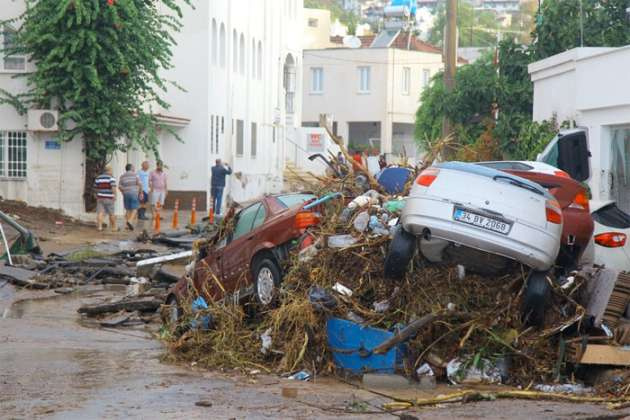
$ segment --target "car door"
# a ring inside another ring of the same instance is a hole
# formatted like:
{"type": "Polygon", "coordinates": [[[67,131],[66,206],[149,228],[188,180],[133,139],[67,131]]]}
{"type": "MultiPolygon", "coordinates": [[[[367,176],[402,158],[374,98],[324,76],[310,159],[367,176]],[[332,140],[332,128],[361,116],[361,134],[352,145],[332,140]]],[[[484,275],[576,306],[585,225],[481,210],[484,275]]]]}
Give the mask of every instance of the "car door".
{"type": "Polygon", "coordinates": [[[549,164],[566,172],[575,180],[581,182],[588,180],[590,177],[590,166],[589,164],[590,152],[588,148],[587,135],[586,130],[577,130],[564,133],[559,133],[549,144],[537,160],[549,164]]]}
{"type": "Polygon", "coordinates": [[[255,245],[255,229],[261,225],[264,221],[266,210],[261,202],[257,202],[239,212],[229,243],[224,249],[222,259],[222,278],[226,292],[231,293],[247,286],[247,275],[250,269],[251,254],[255,245]]]}

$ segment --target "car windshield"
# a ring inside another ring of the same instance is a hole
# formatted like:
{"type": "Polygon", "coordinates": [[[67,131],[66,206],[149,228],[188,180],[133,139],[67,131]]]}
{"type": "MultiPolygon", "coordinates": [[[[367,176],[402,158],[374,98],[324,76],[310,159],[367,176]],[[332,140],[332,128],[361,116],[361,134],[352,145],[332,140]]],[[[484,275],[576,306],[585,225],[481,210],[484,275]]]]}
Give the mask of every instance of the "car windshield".
{"type": "Polygon", "coordinates": [[[602,225],[613,228],[622,229],[626,229],[630,228],[630,215],[629,215],[618,208],[615,203],[612,203],[592,213],[593,220],[602,225]]]}
{"type": "Polygon", "coordinates": [[[531,171],[534,167],[521,162],[513,162],[505,161],[503,162],[481,162],[477,164],[480,165],[499,170],[514,170],[527,171],[531,171]]]}
{"type": "Polygon", "coordinates": [[[290,194],[286,195],[280,195],[275,198],[285,207],[290,208],[294,206],[299,205],[316,198],[316,196],[312,194],[290,194]]]}

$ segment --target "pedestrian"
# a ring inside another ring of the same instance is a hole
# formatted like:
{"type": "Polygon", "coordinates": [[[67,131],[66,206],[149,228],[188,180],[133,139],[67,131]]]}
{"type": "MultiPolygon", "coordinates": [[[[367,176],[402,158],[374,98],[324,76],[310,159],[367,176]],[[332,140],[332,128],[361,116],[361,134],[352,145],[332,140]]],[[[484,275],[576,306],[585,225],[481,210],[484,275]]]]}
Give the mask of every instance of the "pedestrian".
{"type": "Polygon", "coordinates": [[[167,185],[167,176],[163,169],[163,162],[159,160],[156,163],[156,170],[151,172],[149,178],[149,185],[151,200],[153,215],[156,216],[156,209],[158,205],[163,208],[168,190],[167,185]]]}
{"type": "Polygon", "coordinates": [[[387,167],[387,163],[385,154],[381,154],[378,161],[379,167],[381,171],[387,167]]]}
{"type": "Polygon", "coordinates": [[[346,163],[345,158],[342,152],[340,150],[337,154],[337,160],[340,164],[344,164],[346,163]]]}
{"type": "Polygon", "coordinates": [[[115,206],[116,194],[115,190],[116,186],[116,181],[112,174],[112,170],[111,166],[106,166],[103,173],[95,178],[94,184],[94,188],[96,192],[97,206],[97,228],[99,232],[103,230],[103,223],[105,214],[108,215],[111,230],[115,232],[118,231],[115,215],[115,206]]]}
{"type": "Polygon", "coordinates": [[[224,165],[220,159],[216,159],[215,164],[211,169],[211,194],[213,211],[215,215],[220,215],[221,211],[223,191],[226,184],[226,176],[232,174],[232,170],[228,164],[224,165]]]}
{"type": "Polygon", "coordinates": [[[119,183],[119,189],[123,196],[123,200],[125,211],[126,226],[128,230],[133,231],[138,208],[140,207],[140,199],[142,192],[142,185],[139,177],[136,173],[133,165],[128,163],[125,167],[125,173],[120,176],[119,183]]]}
{"type": "Polygon", "coordinates": [[[147,203],[149,202],[149,181],[150,171],[149,173],[150,166],[148,161],[144,161],[141,165],[141,169],[138,173],[142,186],[140,201],[140,207],[138,211],[138,220],[149,220],[146,216],[147,203]]]}

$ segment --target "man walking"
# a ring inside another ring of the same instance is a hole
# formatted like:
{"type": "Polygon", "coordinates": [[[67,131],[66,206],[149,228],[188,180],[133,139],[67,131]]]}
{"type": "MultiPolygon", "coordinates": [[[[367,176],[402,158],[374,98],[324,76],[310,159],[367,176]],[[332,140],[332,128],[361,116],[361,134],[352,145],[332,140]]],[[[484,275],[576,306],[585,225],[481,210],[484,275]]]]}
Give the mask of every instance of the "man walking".
{"type": "Polygon", "coordinates": [[[138,207],[139,208],[140,204],[139,200],[142,189],[142,185],[140,179],[136,173],[132,164],[127,164],[125,168],[125,173],[120,176],[119,185],[119,189],[123,196],[123,200],[124,204],[126,225],[127,229],[133,231],[138,207]]]}
{"type": "Polygon", "coordinates": [[[102,174],[95,178],[94,184],[94,188],[96,192],[97,206],[97,228],[99,232],[103,230],[103,223],[105,214],[109,216],[110,227],[113,232],[118,231],[115,215],[115,194],[116,181],[112,174],[112,170],[111,166],[106,166],[103,174],[102,174]]]}
{"type": "Polygon", "coordinates": [[[156,210],[157,206],[163,207],[168,190],[167,185],[167,176],[163,169],[163,161],[157,161],[156,166],[156,170],[150,173],[149,180],[149,186],[151,198],[152,210],[155,218],[157,213],[156,210]]]}
{"type": "Polygon", "coordinates": [[[215,215],[220,215],[221,213],[222,197],[226,182],[226,176],[232,174],[232,170],[228,164],[223,165],[221,159],[216,159],[215,164],[211,169],[211,193],[213,210],[215,215]]]}
{"type": "Polygon", "coordinates": [[[138,176],[142,185],[142,188],[140,200],[140,207],[138,211],[138,220],[149,220],[146,216],[146,212],[147,204],[149,201],[149,178],[150,174],[149,170],[150,166],[148,161],[144,161],[141,165],[141,169],[138,173],[138,176]]]}

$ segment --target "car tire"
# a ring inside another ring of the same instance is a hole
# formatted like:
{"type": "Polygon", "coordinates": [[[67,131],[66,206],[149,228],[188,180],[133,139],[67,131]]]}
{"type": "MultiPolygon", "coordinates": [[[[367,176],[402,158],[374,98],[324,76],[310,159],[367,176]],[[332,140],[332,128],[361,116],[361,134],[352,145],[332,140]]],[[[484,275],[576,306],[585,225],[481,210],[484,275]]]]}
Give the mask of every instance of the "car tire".
{"type": "Polygon", "coordinates": [[[401,279],[405,274],[407,272],[408,266],[414,255],[416,250],[417,242],[416,236],[407,232],[400,225],[396,230],[388,250],[384,265],[385,277],[393,279],[401,279]]]}
{"type": "Polygon", "coordinates": [[[256,303],[264,307],[269,307],[274,303],[277,297],[277,290],[281,280],[281,271],[275,261],[267,257],[259,259],[254,265],[253,273],[254,293],[256,303]]]}
{"type": "Polygon", "coordinates": [[[547,278],[548,272],[532,271],[528,277],[526,286],[524,291],[522,307],[522,318],[525,325],[541,327],[544,323],[546,309],[550,294],[551,287],[547,278]]]}

